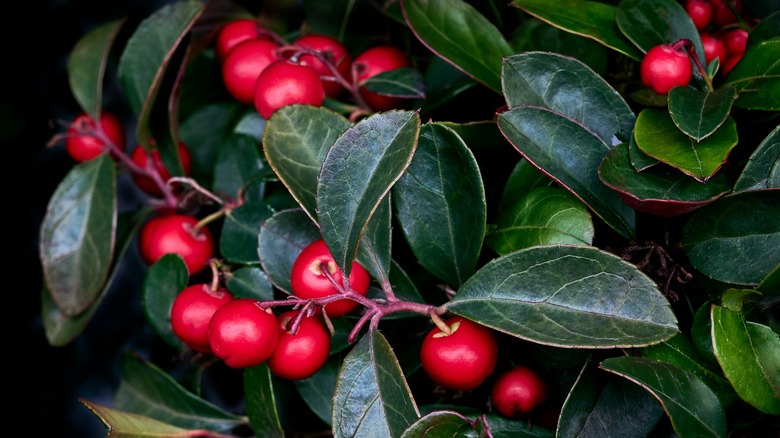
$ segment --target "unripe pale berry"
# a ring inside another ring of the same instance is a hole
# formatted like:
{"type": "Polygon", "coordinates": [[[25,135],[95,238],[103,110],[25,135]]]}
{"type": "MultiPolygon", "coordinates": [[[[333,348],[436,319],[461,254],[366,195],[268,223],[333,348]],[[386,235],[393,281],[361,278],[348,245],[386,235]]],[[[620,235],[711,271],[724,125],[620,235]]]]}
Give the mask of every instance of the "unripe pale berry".
{"type": "Polygon", "coordinates": [[[670,44],[660,44],[650,49],[643,58],[640,65],[640,75],[642,82],[646,87],[650,88],[658,94],[665,95],[674,87],[679,86],[687,86],[691,79],[693,70],[691,62],[685,51],[681,49],[677,50],[670,44]]]}

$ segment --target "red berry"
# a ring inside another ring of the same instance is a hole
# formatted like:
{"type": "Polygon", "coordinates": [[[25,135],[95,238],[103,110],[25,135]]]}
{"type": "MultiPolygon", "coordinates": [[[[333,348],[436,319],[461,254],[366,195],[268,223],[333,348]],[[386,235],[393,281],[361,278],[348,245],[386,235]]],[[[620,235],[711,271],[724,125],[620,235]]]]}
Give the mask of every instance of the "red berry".
{"type": "Polygon", "coordinates": [[[207,331],[210,320],[217,309],[233,300],[232,294],[222,287],[212,291],[211,284],[194,284],[183,289],[176,297],[172,305],[170,318],[173,332],[180,339],[191,348],[200,352],[211,353],[207,335],[207,331]]]}
{"type": "MultiPolygon", "coordinates": [[[[143,191],[149,195],[158,197],[163,195],[161,190],[155,182],[148,176],[138,173],[133,173],[132,178],[136,185],[143,191]]],[[[185,143],[179,141],[178,150],[182,166],[185,176],[190,174],[192,162],[192,157],[190,152],[185,143]]],[[[160,175],[164,182],[170,179],[171,175],[162,161],[159,151],[155,149],[151,153],[152,161],[154,168],[160,175]]],[[[146,169],[149,155],[144,148],[139,145],[133,149],[130,158],[137,165],[146,169]]],[[[154,144],[154,140],[150,138],[150,143],[154,144]]]]}
{"type": "Polygon", "coordinates": [[[693,70],[690,59],[684,50],[675,50],[671,44],[662,44],[653,47],[647,52],[642,60],[640,67],[640,75],[642,82],[645,86],[654,90],[657,94],[666,95],[673,87],[680,86],[687,86],[691,79],[693,70]]]}
{"type": "Polygon", "coordinates": [[[713,22],[716,27],[720,27],[737,22],[738,18],[729,6],[733,7],[737,12],[739,14],[742,10],[742,5],[741,0],[709,0],[713,7],[713,22]]]}
{"type": "Polygon", "coordinates": [[[292,310],[281,314],[277,318],[280,332],[276,348],[267,363],[271,372],[280,377],[291,380],[299,380],[307,378],[313,375],[324,365],[328,358],[330,350],[330,333],[322,320],[318,317],[303,317],[295,333],[290,333],[291,324],[299,311],[292,310]]]}
{"type": "Polygon", "coordinates": [[[196,230],[198,219],[192,216],[176,213],[167,215],[154,217],[145,223],[139,233],[139,253],[147,264],[151,265],[165,255],[172,253],[181,256],[190,274],[194,274],[204,268],[215,252],[215,244],[213,236],[206,226],[196,230]]]}
{"type": "Polygon", "coordinates": [[[746,49],[747,41],[749,34],[745,29],[737,28],[724,32],[724,37],[723,37],[726,49],[729,55],[731,56],[744,53],[746,49]]]}
{"type": "Polygon", "coordinates": [[[532,412],[545,402],[547,398],[547,386],[537,372],[527,366],[517,366],[501,374],[494,383],[491,393],[491,402],[496,411],[507,418],[521,418],[532,412]]]}
{"type": "Polygon", "coordinates": [[[711,4],[708,0],[686,0],[685,5],[685,9],[699,32],[708,26],[712,20],[713,14],[713,8],[711,4]]]}
{"type": "Polygon", "coordinates": [[[262,26],[256,20],[247,18],[242,18],[233,20],[223,25],[218,32],[215,41],[215,53],[219,61],[223,61],[231,50],[238,44],[243,41],[251,39],[273,40],[270,36],[261,32],[262,26]]]}
{"type": "MultiPolygon", "coordinates": [[[[324,241],[320,239],[313,242],[303,249],[294,262],[291,272],[291,285],[293,294],[299,298],[308,299],[320,298],[340,293],[323,272],[322,269],[325,265],[337,283],[343,285],[342,273],[332,256],[324,241]]],[[[349,278],[350,286],[356,293],[365,296],[370,284],[370,277],[367,271],[357,262],[353,262],[349,278]]],[[[360,305],[351,299],[341,299],[325,305],[325,311],[329,317],[337,317],[345,315],[353,311],[360,305]]]]}
{"type": "Polygon", "coordinates": [[[208,341],[213,354],[223,360],[225,364],[233,368],[246,368],[255,366],[265,362],[273,354],[279,335],[279,329],[276,319],[271,311],[263,308],[260,301],[248,298],[238,298],[222,306],[213,314],[207,330],[208,341]]]}
{"type": "Polygon", "coordinates": [[[436,326],[429,331],[423,341],[420,352],[421,365],[426,374],[436,383],[448,389],[464,391],[476,388],[493,372],[498,356],[497,340],[492,329],[460,316],[455,316],[444,321],[453,331],[448,335],[436,326]]]}
{"type": "Polygon", "coordinates": [[[701,40],[705,56],[705,59],[708,64],[716,58],[722,63],[725,61],[728,55],[726,45],[721,37],[716,34],[711,34],[707,32],[703,32],[701,35],[701,40]]]}
{"type": "Polygon", "coordinates": [[[225,58],[223,62],[221,72],[224,84],[229,93],[239,102],[252,105],[254,99],[254,91],[258,76],[265,68],[277,59],[275,51],[279,46],[275,42],[259,39],[250,39],[241,42],[235,46],[225,58]]]}
{"type": "Polygon", "coordinates": [[[255,89],[254,100],[255,108],[264,119],[269,119],[274,112],[280,108],[294,104],[302,104],[316,106],[321,106],[325,97],[324,89],[318,73],[315,69],[309,66],[297,64],[284,59],[280,59],[267,66],[258,77],[255,89]]]}
{"type": "Polygon", "coordinates": [[[742,53],[738,53],[727,58],[725,63],[723,65],[722,69],[722,73],[724,76],[730,72],[733,68],[741,59],[743,55],[742,53]]]}
{"type": "MultiPolygon", "coordinates": [[[[325,35],[315,34],[309,34],[301,37],[293,43],[293,45],[310,49],[320,52],[329,59],[336,68],[343,78],[348,78],[352,63],[350,55],[344,46],[336,39],[325,35]]],[[[302,55],[299,60],[300,64],[311,66],[317,71],[321,78],[326,77],[334,77],[333,73],[328,66],[319,59],[311,55],[302,55]]],[[[334,98],[338,96],[343,92],[344,88],[338,81],[332,80],[322,80],[325,93],[328,97],[334,98]]]]}
{"type": "MultiPolygon", "coordinates": [[[[65,141],[66,150],[71,157],[78,162],[82,162],[90,160],[98,156],[106,150],[106,143],[97,132],[97,125],[90,115],[86,113],[82,113],[76,116],[67,130],[67,137],[65,141]]],[[[107,111],[100,112],[100,124],[104,135],[120,150],[125,150],[125,134],[123,125],[116,115],[107,111]]]]}
{"type": "MultiPolygon", "coordinates": [[[[390,46],[373,46],[360,54],[353,60],[353,71],[356,72],[356,81],[359,84],[376,75],[382,73],[402,67],[407,67],[412,64],[406,54],[397,48],[390,46]]],[[[390,96],[386,96],[368,91],[365,87],[361,87],[360,92],[362,97],[371,108],[376,111],[382,111],[392,109],[398,107],[404,100],[403,98],[390,96]]]]}

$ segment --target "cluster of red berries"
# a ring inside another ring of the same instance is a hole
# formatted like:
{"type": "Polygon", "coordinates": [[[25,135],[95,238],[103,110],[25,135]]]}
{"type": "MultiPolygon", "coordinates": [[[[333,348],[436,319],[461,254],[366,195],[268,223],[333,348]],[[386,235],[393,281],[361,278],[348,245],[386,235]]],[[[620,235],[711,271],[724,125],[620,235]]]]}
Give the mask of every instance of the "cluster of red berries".
{"type": "Polygon", "coordinates": [[[346,90],[359,94],[359,98],[375,112],[395,108],[401,104],[401,98],[376,94],[359,85],[375,75],[398,68],[410,66],[410,61],[406,54],[395,47],[386,45],[372,47],[359,54],[353,59],[343,44],[336,39],[322,34],[305,34],[289,44],[252,19],[235,19],[223,25],[218,32],[215,42],[215,53],[221,64],[221,72],[224,85],[231,96],[241,103],[253,105],[263,118],[268,119],[277,109],[297,103],[321,107],[326,97],[339,99],[346,90]]]}
{"type": "Polygon", "coordinates": [[[699,32],[707,64],[718,58],[722,74],[727,74],[742,57],[745,51],[749,31],[742,27],[740,22],[742,11],[742,2],[738,0],[731,0],[728,5],[725,0],[685,0],[685,9],[699,32]]]}
{"type": "MultiPolygon", "coordinates": [[[[448,326],[446,330],[437,326],[431,329],[423,340],[420,352],[420,357],[422,368],[432,381],[445,388],[460,391],[473,390],[483,383],[494,371],[498,358],[498,343],[496,335],[493,330],[461,316],[453,316],[442,322],[448,326]]],[[[509,418],[523,418],[538,410],[548,399],[547,385],[543,379],[533,368],[523,365],[517,365],[501,373],[493,383],[490,396],[493,407],[499,414],[509,418]]]]}

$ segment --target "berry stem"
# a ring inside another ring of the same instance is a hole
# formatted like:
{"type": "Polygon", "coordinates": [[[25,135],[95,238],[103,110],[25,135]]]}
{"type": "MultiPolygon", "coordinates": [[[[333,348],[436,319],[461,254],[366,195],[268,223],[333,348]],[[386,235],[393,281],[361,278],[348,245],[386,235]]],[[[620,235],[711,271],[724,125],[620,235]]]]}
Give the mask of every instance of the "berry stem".
{"type": "Polygon", "coordinates": [[[705,66],[701,62],[696,53],[694,43],[689,39],[682,38],[671,45],[674,50],[678,50],[682,49],[686,50],[692,59],[698,73],[704,80],[709,92],[713,92],[714,89],[712,81],[708,74],[705,66]]]}

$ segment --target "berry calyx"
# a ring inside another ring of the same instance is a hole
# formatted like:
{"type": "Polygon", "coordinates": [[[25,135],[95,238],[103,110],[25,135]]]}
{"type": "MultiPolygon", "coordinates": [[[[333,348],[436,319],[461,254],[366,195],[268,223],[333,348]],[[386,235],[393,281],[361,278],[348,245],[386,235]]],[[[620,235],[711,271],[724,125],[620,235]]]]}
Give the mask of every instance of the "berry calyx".
{"type": "MultiPolygon", "coordinates": [[[[107,150],[107,144],[98,131],[98,125],[88,113],[81,113],[74,118],[67,130],[67,136],[65,142],[66,151],[75,161],[80,162],[91,160],[107,150]]],[[[125,134],[123,125],[116,115],[107,111],[101,111],[99,120],[103,135],[121,151],[125,150],[125,134]]]]}
{"type": "Polygon", "coordinates": [[[645,55],[642,60],[640,66],[640,77],[642,82],[646,87],[650,88],[659,95],[666,95],[673,88],[677,86],[687,86],[691,79],[693,71],[691,62],[687,54],[682,48],[678,48],[670,44],[661,44],[651,48],[645,55]]]}
{"type": "Polygon", "coordinates": [[[280,377],[291,380],[300,380],[305,379],[313,375],[322,368],[329,356],[331,334],[319,316],[302,317],[296,331],[292,332],[292,325],[298,313],[297,309],[280,314],[277,318],[280,332],[276,348],[267,363],[271,372],[280,377]]]}
{"type": "MultiPolygon", "coordinates": [[[[329,60],[343,78],[349,77],[352,62],[351,57],[348,51],[339,41],[326,35],[316,34],[309,34],[301,37],[294,41],[292,45],[314,50],[320,53],[329,60]]],[[[334,79],[334,74],[328,66],[321,60],[314,56],[305,54],[300,56],[299,61],[300,65],[308,65],[315,69],[321,77],[326,96],[333,98],[338,97],[344,90],[343,85],[334,79]]]]}
{"type": "Polygon", "coordinates": [[[448,389],[463,391],[471,390],[477,387],[493,372],[498,356],[497,339],[492,329],[460,316],[454,316],[443,322],[451,329],[449,335],[436,326],[429,331],[423,341],[420,352],[421,365],[426,374],[436,383],[448,389]]]}
{"type": "Polygon", "coordinates": [[[499,414],[509,418],[522,418],[534,411],[546,401],[548,396],[547,385],[536,371],[526,366],[517,366],[500,374],[494,383],[491,392],[491,401],[494,408],[499,414]]]}
{"type": "MultiPolygon", "coordinates": [[[[375,46],[368,49],[356,56],[352,64],[353,68],[354,80],[357,84],[361,84],[370,78],[379,74],[402,67],[409,67],[411,63],[407,55],[395,46],[375,46]]],[[[359,89],[363,100],[375,111],[382,111],[392,109],[401,105],[404,99],[396,96],[387,96],[372,92],[361,86],[359,89]]]]}
{"type": "Polygon", "coordinates": [[[195,284],[182,289],[173,301],[170,315],[172,330],[177,337],[188,346],[194,350],[205,353],[211,353],[207,332],[209,323],[216,310],[233,300],[232,294],[224,288],[219,287],[213,290],[211,284],[195,284]]]}
{"type": "Polygon", "coordinates": [[[283,107],[294,104],[302,104],[316,106],[321,106],[325,97],[325,92],[318,71],[309,66],[297,64],[285,59],[279,59],[266,67],[258,77],[254,93],[254,105],[259,114],[265,119],[269,119],[274,112],[283,107]]]}
{"type": "MultiPolygon", "coordinates": [[[[343,276],[324,240],[320,239],[311,243],[303,249],[294,262],[291,272],[291,286],[293,294],[299,298],[312,299],[325,297],[341,293],[322,270],[326,268],[335,282],[343,287],[343,276]]],[[[353,262],[349,278],[350,288],[359,295],[366,296],[370,283],[370,277],[367,271],[357,262],[353,262]]],[[[345,315],[355,310],[360,305],[353,300],[345,298],[328,303],[324,307],[325,311],[329,317],[337,317],[345,315]]]]}
{"type": "Polygon", "coordinates": [[[274,353],[279,335],[279,330],[276,318],[270,310],[262,307],[261,302],[250,298],[238,298],[220,307],[213,315],[207,330],[208,341],[213,354],[223,360],[225,364],[233,368],[246,368],[258,365],[265,362],[274,353]]]}
{"type": "Polygon", "coordinates": [[[279,46],[275,42],[256,38],[243,41],[235,45],[223,61],[221,71],[223,82],[228,92],[239,102],[252,105],[254,99],[255,85],[260,74],[265,68],[277,59],[275,51],[279,46]]]}
{"type": "MultiPolygon", "coordinates": [[[[159,197],[163,195],[162,191],[152,178],[143,174],[133,172],[132,178],[136,185],[144,192],[152,196],[159,197]]],[[[151,153],[151,163],[153,167],[152,171],[157,171],[164,182],[170,179],[171,175],[162,160],[159,151],[155,149],[151,153]]],[[[188,148],[185,143],[180,141],[178,145],[179,158],[185,175],[189,175],[192,163],[192,157],[188,148]]],[[[150,155],[144,148],[139,145],[132,150],[130,158],[135,164],[142,168],[147,168],[150,155]]],[[[154,140],[150,138],[150,143],[154,144],[154,140]]]]}
{"type": "Polygon", "coordinates": [[[145,223],[139,233],[138,242],[140,254],[146,263],[150,265],[154,263],[166,254],[177,254],[182,257],[190,276],[204,268],[215,252],[215,239],[207,227],[196,228],[199,219],[189,215],[173,213],[163,216],[156,216],[145,223]]]}

